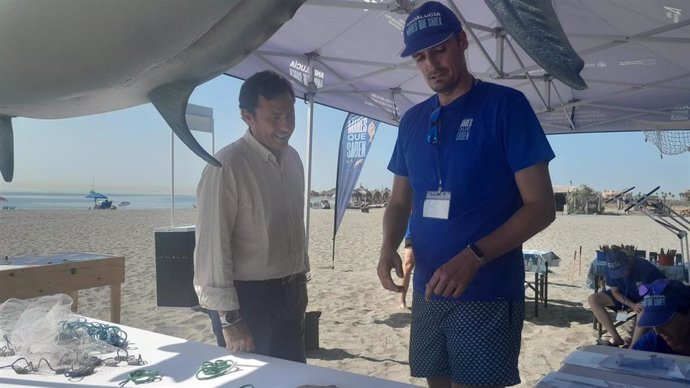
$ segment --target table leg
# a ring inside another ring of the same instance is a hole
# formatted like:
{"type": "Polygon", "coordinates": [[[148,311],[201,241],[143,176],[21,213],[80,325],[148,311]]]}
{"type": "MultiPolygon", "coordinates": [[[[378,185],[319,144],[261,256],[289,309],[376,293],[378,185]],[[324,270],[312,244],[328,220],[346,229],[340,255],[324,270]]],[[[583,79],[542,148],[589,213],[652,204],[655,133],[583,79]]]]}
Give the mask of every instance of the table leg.
{"type": "Polygon", "coordinates": [[[74,290],[70,292],[69,293],[70,297],[71,297],[73,302],[71,307],[71,311],[75,313],[77,312],[78,308],[78,290],[74,290]]]}
{"type": "MultiPolygon", "coordinates": [[[[596,275],[594,277],[594,294],[598,293],[599,287],[599,277],[600,276],[596,275]]],[[[594,315],[594,313],[592,313],[593,321],[593,328],[594,330],[598,330],[599,329],[598,326],[599,323],[597,319],[594,315]]]]}
{"type": "Polygon", "coordinates": [[[539,295],[540,290],[539,283],[539,275],[538,270],[535,270],[535,294],[534,298],[535,310],[535,317],[538,317],[538,313],[539,295]]]}
{"type": "Polygon", "coordinates": [[[121,296],[121,283],[110,284],[110,298],[111,318],[111,322],[116,323],[120,323],[121,296]]]}
{"type": "Polygon", "coordinates": [[[543,289],[544,291],[544,307],[547,308],[548,306],[548,264],[549,263],[545,264],[544,287],[543,289]]]}

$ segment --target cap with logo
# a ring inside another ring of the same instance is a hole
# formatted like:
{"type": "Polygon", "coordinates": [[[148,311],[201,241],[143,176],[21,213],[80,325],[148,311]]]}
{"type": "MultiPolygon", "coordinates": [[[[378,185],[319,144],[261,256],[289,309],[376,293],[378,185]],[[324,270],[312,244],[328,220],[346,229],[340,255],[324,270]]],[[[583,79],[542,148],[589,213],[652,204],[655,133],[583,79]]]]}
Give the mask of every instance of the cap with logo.
{"type": "Polygon", "coordinates": [[[411,12],[406,21],[403,32],[405,47],[401,54],[401,57],[406,57],[439,44],[450,38],[454,34],[463,30],[457,17],[451,10],[441,3],[435,1],[431,1],[423,4],[411,12]]]}
{"type": "MultiPolygon", "coordinates": [[[[679,281],[668,279],[660,279],[649,285],[644,286],[646,293],[642,301],[643,309],[643,313],[637,324],[641,327],[657,327],[668,323],[679,308],[690,308],[690,288],[679,281]]],[[[640,290],[644,289],[641,285],[640,290]]]]}

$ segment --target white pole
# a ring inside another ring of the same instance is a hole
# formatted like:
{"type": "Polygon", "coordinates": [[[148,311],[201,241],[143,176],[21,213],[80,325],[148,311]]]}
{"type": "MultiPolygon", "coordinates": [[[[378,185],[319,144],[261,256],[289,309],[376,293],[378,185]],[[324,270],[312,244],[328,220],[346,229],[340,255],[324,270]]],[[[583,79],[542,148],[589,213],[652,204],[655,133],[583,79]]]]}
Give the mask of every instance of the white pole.
{"type": "Polygon", "coordinates": [[[311,175],[312,157],[313,114],[313,94],[309,93],[308,97],[307,126],[307,139],[306,148],[307,156],[305,174],[305,201],[304,206],[306,245],[308,250],[309,242],[310,208],[311,175]]]}
{"type": "Polygon", "coordinates": [[[313,126],[314,96],[316,92],[316,85],[314,81],[314,69],[311,55],[309,57],[309,76],[307,99],[308,103],[307,112],[307,125],[306,148],[307,155],[305,173],[305,196],[304,200],[305,234],[305,247],[308,252],[309,242],[310,210],[311,173],[313,126]]]}
{"type": "Polygon", "coordinates": [[[174,215],[175,201],[175,197],[174,186],[175,188],[174,179],[174,139],[175,137],[173,132],[171,130],[171,227],[174,227],[174,215]]]}
{"type": "Polygon", "coordinates": [[[215,137],[214,122],[212,117],[211,120],[211,125],[212,131],[211,129],[212,139],[212,155],[216,156],[215,155],[215,137]]]}

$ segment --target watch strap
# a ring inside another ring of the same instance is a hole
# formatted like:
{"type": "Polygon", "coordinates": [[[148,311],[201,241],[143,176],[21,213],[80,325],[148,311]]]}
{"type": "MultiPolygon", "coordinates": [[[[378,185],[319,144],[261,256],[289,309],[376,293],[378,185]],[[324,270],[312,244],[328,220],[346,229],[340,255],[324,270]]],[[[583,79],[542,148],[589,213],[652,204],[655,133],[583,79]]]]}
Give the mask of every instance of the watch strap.
{"type": "Polygon", "coordinates": [[[480,263],[480,264],[484,264],[484,254],[480,249],[475,243],[469,243],[467,247],[470,251],[480,263]]]}
{"type": "Polygon", "coordinates": [[[242,319],[239,310],[232,310],[234,311],[229,311],[224,314],[220,313],[219,314],[220,321],[223,328],[226,328],[231,327],[238,323],[242,319]]]}

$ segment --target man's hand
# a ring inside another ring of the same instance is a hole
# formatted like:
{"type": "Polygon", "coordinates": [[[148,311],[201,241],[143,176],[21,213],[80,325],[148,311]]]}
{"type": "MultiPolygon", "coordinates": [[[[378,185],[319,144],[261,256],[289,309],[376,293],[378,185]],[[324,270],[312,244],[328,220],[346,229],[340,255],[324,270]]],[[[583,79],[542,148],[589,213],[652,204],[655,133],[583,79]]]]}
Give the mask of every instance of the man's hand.
{"type": "Polygon", "coordinates": [[[641,303],[637,303],[633,305],[632,308],[637,314],[642,314],[643,309],[643,305],[641,303]]]}
{"type": "Polygon", "coordinates": [[[396,274],[399,278],[403,277],[402,261],[397,251],[393,249],[382,249],[377,268],[377,273],[381,283],[385,289],[395,292],[402,292],[403,287],[395,284],[391,275],[391,270],[395,267],[396,274]]]}
{"type": "Polygon", "coordinates": [[[249,352],[255,349],[255,347],[251,333],[244,320],[241,320],[229,328],[223,328],[223,333],[225,340],[227,349],[234,352],[236,351],[249,352]]]}
{"type": "Polygon", "coordinates": [[[474,278],[476,273],[481,266],[480,262],[468,249],[464,249],[452,259],[436,270],[426,286],[425,297],[429,301],[433,294],[448,297],[453,297],[457,298],[461,296],[470,283],[474,278]]]}

